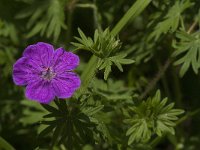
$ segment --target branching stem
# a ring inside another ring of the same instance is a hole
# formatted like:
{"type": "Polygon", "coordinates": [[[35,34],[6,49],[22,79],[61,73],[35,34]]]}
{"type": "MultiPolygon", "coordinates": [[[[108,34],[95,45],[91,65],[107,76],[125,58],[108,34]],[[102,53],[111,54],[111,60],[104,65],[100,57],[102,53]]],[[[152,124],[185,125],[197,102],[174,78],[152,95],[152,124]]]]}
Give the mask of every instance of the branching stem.
{"type": "MultiPolygon", "coordinates": [[[[145,90],[139,98],[140,99],[141,99],[145,98],[148,94],[154,87],[161,78],[166,71],[168,67],[169,67],[172,62],[172,60],[168,59],[167,59],[163,66],[162,66],[158,72],[155,76],[153,80],[148,83],[150,84],[148,84],[146,89],[145,90]]],[[[187,32],[189,34],[193,31],[197,24],[197,20],[196,22],[195,20],[189,28],[187,32]]]]}
{"type": "MultiPolygon", "coordinates": [[[[116,36],[125,26],[132,18],[137,16],[150,4],[151,0],[137,0],[129,9],[116,25],[111,32],[112,35],[116,36]]],[[[78,93],[78,95],[81,95],[85,91],[96,72],[98,63],[98,57],[94,55],[90,58],[90,60],[83,73],[82,74],[81,78],[82,82],[82,86],[78,93]],[[87,79],[83,78],[86,77],[87,77],[87,79]],[[88,71],[89,70],[91,71],[88,71]]],[[[97,16],[96,16],[97,18],[99,17],[97,16]]]]}
{"type": "Polygon", "coordinates": [[[169,66],[171,62],[171,61],[169,58],[165,63],[160,69],[152,81],[150,82],[149,83],[147,87],[143,93],[139,98],[140,99],[141,99],[145,98],[148,94],[154,87],[159,80],[160,80],[162,76],[165,72],[169,66]]]}

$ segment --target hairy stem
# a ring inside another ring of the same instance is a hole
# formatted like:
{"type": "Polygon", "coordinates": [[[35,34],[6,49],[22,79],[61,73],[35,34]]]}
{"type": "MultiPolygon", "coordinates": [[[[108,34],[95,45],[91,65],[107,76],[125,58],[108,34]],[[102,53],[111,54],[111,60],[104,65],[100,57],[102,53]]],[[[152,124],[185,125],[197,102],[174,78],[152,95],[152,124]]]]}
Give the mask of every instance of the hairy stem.
{"type": "Polygon", "coordinates": [[[81,87],[78,91],[77,94],[78,92],[78,96],[79,96],[84,93],[88,86],[90,82],[94,77],[96,73],[96,68],[98,61],[98,57],[94,55],[93,55],[89,61],[86,68],[85,69],[81,76],[81,82],[82,80],[81,87]]]}
{"type": "Polygon", "coordinates": [[[170,59],[167,59],[167,60],[163,66],[164,67],[161,67],[159,71],[151,82],[148,83],[150,84],[148,84],[146,89],[145,90],[139,98],[140,99],[141,99],[145,98],[148,94],[154,87],[159,80],[160,80],[162,76],[165,72],[169,66],[171,62],[170,59]]]}

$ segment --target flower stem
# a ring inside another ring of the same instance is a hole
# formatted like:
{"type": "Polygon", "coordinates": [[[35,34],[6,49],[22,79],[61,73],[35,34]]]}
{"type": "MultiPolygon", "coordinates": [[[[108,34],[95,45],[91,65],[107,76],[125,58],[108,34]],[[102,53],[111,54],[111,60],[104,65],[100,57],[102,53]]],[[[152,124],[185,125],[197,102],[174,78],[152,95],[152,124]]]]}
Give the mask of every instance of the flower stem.
{"type": "Polygon", "coordinates": [[[4,139],[0,136],[0,148],[7,150],[13,150],[15,149],[11,146],[13,145],[11,145],[4,139]]]}
{"type": "Polygon", "coordinates": [[[116,35],[121,31],[128,22],[131,19],[137,16],[150,4],[151,0],[137,0],[129,9],[126,13],[116,25],[113,29],[111,33],[115,36],[116,35]]]}
{"type": "Polygon", "coordinates": [[[90,82],[94,77],[96,73],[96,68],[98,61],[98,57],[94,55],[93,55],[89,61],[86,68],[85,69],[81,76],[81,82],[82,80],[81,87],[78,91],[77,94],[78,92],[78,96],[79,96],[84,93],[88,86],[90,82]]]}
{"type": "Polygon", "coordinates": [[[67,32],[67,36],[65,37],[67,37],[66,41],[67,45],[67,48],[69,48],[69,46],[72,36],[71,38],[72,34],[71,36],[72,27],[73,17],[75,6],[77,2],[77,0],[73,0],[68,4],[67,11],[68,9],[67,18],[67,29],[68,27],[67,32]]]}

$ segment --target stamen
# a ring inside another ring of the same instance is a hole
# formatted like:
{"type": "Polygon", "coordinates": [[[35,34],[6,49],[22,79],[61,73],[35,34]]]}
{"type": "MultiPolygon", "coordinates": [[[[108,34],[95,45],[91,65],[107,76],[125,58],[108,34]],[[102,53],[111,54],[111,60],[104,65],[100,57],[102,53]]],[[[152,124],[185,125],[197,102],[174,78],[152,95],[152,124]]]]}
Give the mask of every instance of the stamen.
{"type": "Polygon", "coordinates": [[[45,68],[41,73],[41,77],[44,79],[49,81],[49,80],[53,79],[56,75],[56,74],[53,70],[52,68],[48,67],[49,68],[45,68]]]}

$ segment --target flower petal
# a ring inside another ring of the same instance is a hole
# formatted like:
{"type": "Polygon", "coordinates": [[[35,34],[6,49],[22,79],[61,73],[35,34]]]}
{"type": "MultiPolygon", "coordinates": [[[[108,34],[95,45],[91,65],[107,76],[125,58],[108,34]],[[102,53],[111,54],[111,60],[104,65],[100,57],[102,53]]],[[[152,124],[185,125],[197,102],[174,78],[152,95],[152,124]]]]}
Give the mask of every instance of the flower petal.
{"type": "Polygon", "coordinates": [[[55,72],[63,72],[75,69],[79,64],[79,57],[75,54],[74,54],[71,52],[67,52],[62,48],[58,48],[54,53],[53,59],[51,65],[54,68],[55,72]]]}
{"type": "Polygon", "coordinates": [[[55,97],[55,95],[53,89],[51,85],[51,82],[50,82],[43,80],[38,80],[38,81],[30,83],[26,88],[26,97],[32,100],[38,101],[40,103],[50,103],[55,97]]]}
{"type": "Polygon", "coordinates": [[[71,72],[66,72],[66,73],[55,76],[57,77],[53,79],[52,82],[51,82],[56,96],[59,98],[68,98],[72,96],[76,89],[78,89],[80,87],[81,81],[80,79],[75,73],[71,72]]]}
{"type": "Polygon", "coordinates": [[[38,44],[31,45],[26,48],[23,54],[23,56],[28,58],[32,59],[37,62],[40,66],[49,67],[51,60],[53,56],[54,50],[53,46],[49,44],[41,42],[36,43],[38,44]]]}
{"type": "Polygon", "coordinates": [[[35,80],[39,78],[40,69],[41,69],[35,62],[27,58],[23,57],[19,59],[18,59],[16,63],[13,66],[13,79],[15,84],[18,85],[26,85],[31,81],[35,80]]]}

